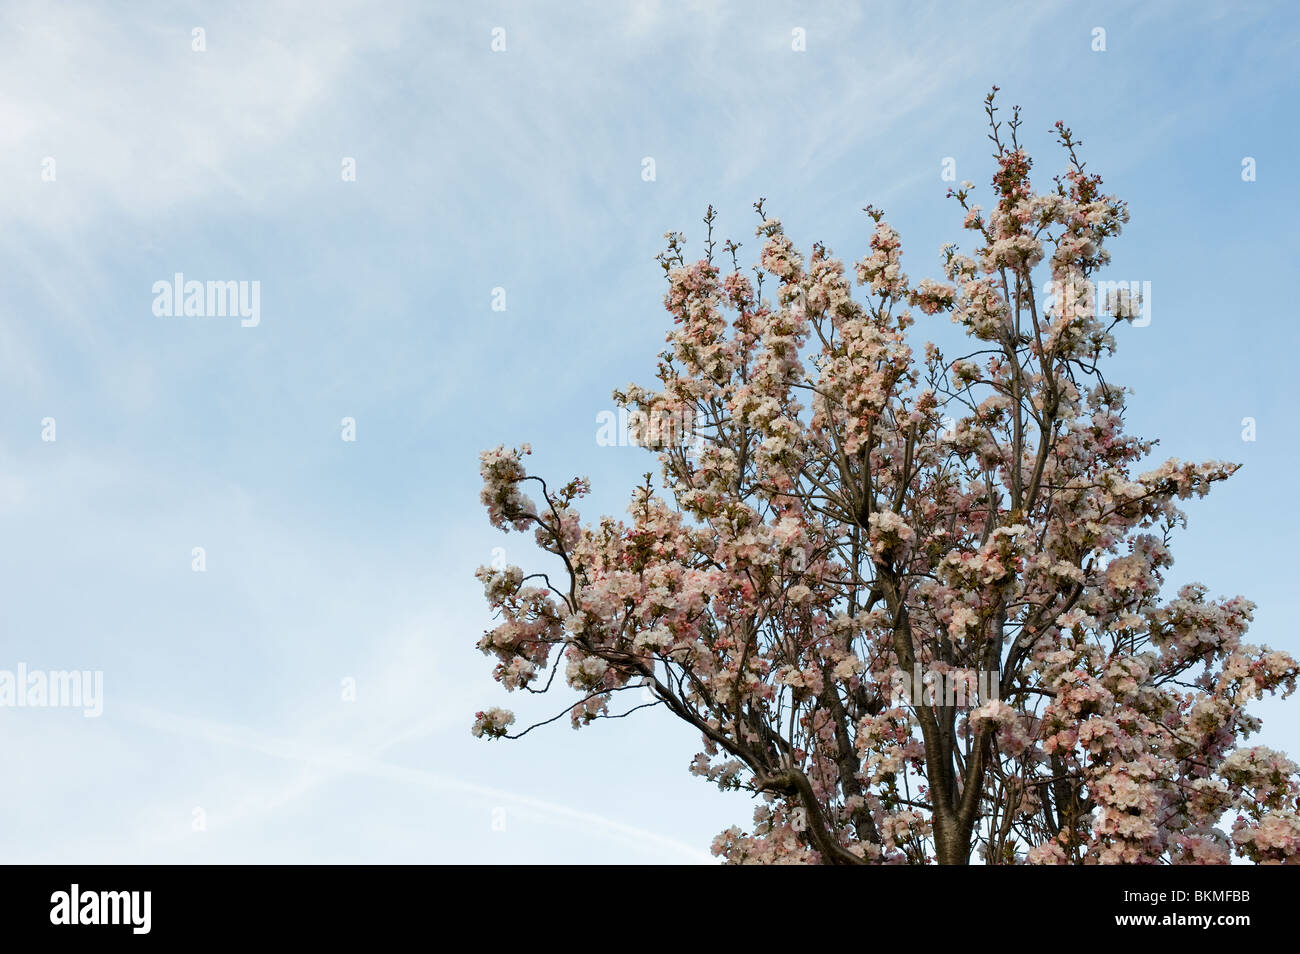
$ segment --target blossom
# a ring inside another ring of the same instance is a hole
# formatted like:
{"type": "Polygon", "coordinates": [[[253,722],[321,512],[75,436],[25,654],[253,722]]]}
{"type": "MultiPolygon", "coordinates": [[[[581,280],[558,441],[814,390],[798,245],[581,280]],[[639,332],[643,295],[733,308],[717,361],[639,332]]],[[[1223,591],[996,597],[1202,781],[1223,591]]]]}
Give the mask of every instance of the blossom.
{"type": "MultiPolygon", "coordinates": [[[[703,740],[689,772],[756,801],[753,824],[720,833],[712,850],[731,863],[966,863],[979,847],[987,864],[1203,864],[1300,862],[1300,771],[1282,752],[1242,744],[1261,724],[1247,707],[1264,694],[1290,695],[1300,675],[1292,655],[1247,641],[1256,606],[1243,596],[1215,597],[1199,582],[1166,591],[1172,533],[1187,522],[1179,502],[1208,493],[1238,469],[1226,461],[1150,463],[1156,442],[1128,432],[1127,395],[1105,364],[1118,345],[1108,318],[1133,318],[1142,302],[1127,290],[1099,295],[1097,277],[1129,212],[1077,158],[1067,129],[1057,127],[1069,161],[1054,185],[1037,192],[1028,152],[1000,138],[989,202],[973,205],[969,183],[953,193],[974,248],[943,247],[938,278],[913,282],[902,269],[900,233],[873,206],[867,248],[854,268],[819,242],[804,250],[759,201],[758,281],[710,245],[692,262],[677,232],[663,255],[669,325],[654,388],[631,384],[615,392],[659,466],[630,492],[626,514],[583,519],[576,508],[590,486],[581,476],[557,485],[527,472],[528,445],[483,452],[481,499],[494,528],[532,534],[546,565],[481,567],[477,572],[494,622],[477,641],[505,690],[571,693],[546,722],[567,715],[574,728],[621,716],[678,718],[703,740]],[[953,324],[964,339],[949,356],[935,343],[912,349],[929,320],[953,324]],[[910,691],[926,681],[979,686],[978,696],[910,691]]],[[[515,716],[495,708],[477,714],[475,736],[503,737],[515,716]]]]}
{"type": "Polygon", "coordinates": [[[497,707],[493,707],[483,711],[477,712],[471,733],[476,737],[498,738],[505,735],[509,726],[515,722],[515,716],[511,711],[497,707]]]}

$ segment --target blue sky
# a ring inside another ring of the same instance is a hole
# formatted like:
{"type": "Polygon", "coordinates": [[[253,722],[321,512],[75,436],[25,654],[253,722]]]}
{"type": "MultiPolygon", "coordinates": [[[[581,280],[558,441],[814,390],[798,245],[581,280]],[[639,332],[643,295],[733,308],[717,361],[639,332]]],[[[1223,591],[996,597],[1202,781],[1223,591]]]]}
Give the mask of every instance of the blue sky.
{"type": "MultiPolygon", "coordinates": [[[[1260,604],[1252,638],[1300,653],[1291,550],[1300,530],[1293,494],[1296,439],[1295,317],[1284,290],[1294,272],[1298,18],[1290,4],[1070,4],[518,3],[43,4],[0,4],[0,430],[0,666],[104,671],[104,716],[87,720],[76,710],[0,709],[8,783],[0,793],[0,860],[47,862],[707,861],[711,836],[751,814],[744,796],[723,796],[685,772],[697,739],[661,717],[536,732],[516,744],[485,744],[468,734],[475,709],[512,704],[473,645],[490,620],[472,571],[505,545],[509,562],[530,564],[530,542],[491,530],[478,504],[478,451],[531,440],[538,473],[593,478],[585,514],[622,513],[630,487],[653,460],[638,449],[597,446],[596,416],[627,381],[650,382],[667,323],[656,255],[669,228],[698,239],[705,206],[718,207],[720,230],[757,252],[751,203],[761,195],[803,248],[818,239],[849,260],[867,248],[870,201],[902,232],[907,271],[937,276],[940,244],[964,239],[940,163],[985,187],[991,170],[980,100],[994,82],[1021,107],[1040,184],[1062,167],[1048,128],[1062,118],[1084,142],[1084,157],[1133,208],[1109,277],[1152,282],[1152,324],[1125,331],[1108,378],[1133,387],[1129,424],[1169,456],[1242,460],[1246,468],[1207,500],[1191,502],[1170,582],[1205,581],[1213,594],[1243,593],[1260,604]],[[152,285],[179,272],[192,279],[260,282],[262,320],[154,316],[152,285]],[[340,440],[342,418],[355,418],[357,441],[340,440]],[[1256,159],[1257,181],[1242,181],[1243,157],[1256,159]],[[1242,418],[1256,419],[1257,440],[1242,441],[1242,418]],[[356,159],[356,182],[342,181],[343,157],[356,159]],[[341,700],[342,679],[356,680],[356,702],[341,700]],[[42,441],[42,419],[55,418],[57,440],[42,441]],[[506,311],[490,309],[495,287],[506,289],[506,311]],[[806,30],[806,51],[790,49],[794,28],[806,30]],[[208,570],[190,569],[200,545],[208,570]]],[[[1264,703],[1264,743],[1300,751],[1294,705],[1264,703]]]]}

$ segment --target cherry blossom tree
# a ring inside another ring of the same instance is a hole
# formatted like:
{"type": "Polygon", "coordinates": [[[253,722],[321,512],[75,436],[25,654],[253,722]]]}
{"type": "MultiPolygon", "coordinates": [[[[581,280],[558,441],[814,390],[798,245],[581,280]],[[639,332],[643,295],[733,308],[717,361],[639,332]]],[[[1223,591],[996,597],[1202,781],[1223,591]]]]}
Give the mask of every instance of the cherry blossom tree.
{"type": "MultiPolygon", "coordinates": [[[[872,206],[869,251],[855,268],[859,299],[844,265],[819,243],[805,256],[758,202],[762,251],[753,281],[738,265],[738,243],[715,244],[711,208],[703,259],[688,261],[683,236],[670,232],[662,255],[672,324],[653,389],[630,386],[614,395],[661,466],[632,492],[628,519],[582,523],[574,503],[590,489],[584,478],[554,488],[524,468],[529,446],[482,454],[483,499],[494,527],[530,532],[555,562],[551,572],[482,568],[477,573],[501,622],[478,643],[505,689],[547,693],[560,670],[577,697],[562,708],[575,728],[642,709],[665,709],[703,736],[690,770],[723,788],[758,796],[752,829],[723,831],[712,850],[732,863],[1227,863],[1233,854],[1269,864],[1300,858],[1297,766],[1277,751],[1240,745],[1260,724],[1244,707],[1265,692],[1294,691],[1298,666],[1291,656],[1244,642],[1255,605],[1243,598],[1212,599],[1198,583],[1161,598],[1172,533],[1186,521],[1175,502],[1204,494],[1238,465],[1153,460],[1154,442],[1125,433],[1125,389],[1105,380],[1103,365],[1142,303],[1123,290],[1099,294],[1097,276],[1130,213],[1083,163],[1069,128],[1055,124],[1066,168],[1043,193],[1030,187],[1031,160],[1019,143],[1020,109],[1000,120],[993,91],[985,102],[996,165],[988,209],[974,203],[972,183],[953,190],[974,250],[943,249],[940,279],[912,283],[900,267],[900,236],[872,206]],[[961,357],[909,345],[921,323],[950,319],[965,333],[961,357]],[[984,686],[974,699],[935,690],[935,683],[984,686]]],[[[494,707],[476,717],[476,736],[515,738],[513,713],[494,707]]]]}

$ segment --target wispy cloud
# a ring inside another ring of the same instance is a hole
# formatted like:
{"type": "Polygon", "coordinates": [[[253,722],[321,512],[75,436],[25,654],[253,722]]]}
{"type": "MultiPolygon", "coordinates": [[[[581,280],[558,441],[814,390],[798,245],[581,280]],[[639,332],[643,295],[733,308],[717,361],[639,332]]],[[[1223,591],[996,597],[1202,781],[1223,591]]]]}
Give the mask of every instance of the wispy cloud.
{"type": "Polygon", "coordinates": [[[1287,6],[1019,3],[955,9],[952,4],[728,2],[362,3],[56,5],[18,0],[0,8],[0,259],[0,563],[10,595],[0,622],[0,652],[36,666],[105,668],[106,713],[100,721],[5,713],[5,745],[29,770],[0,795],[4,817],[33,823],[0,827],[0,851],[22,860],[139,858],[201,860],[526,857],[525,849],[463,819],[497,803],[542,822],[547,857],[706,859],[707,839],[752,809],[685,775],[695,735],[644,712],[629,747],[630,720],[573,733],[558,726],[511,747],[476,745],[467,732],[475,708],[506,701],[473,643],[490,621],[471,571],[505,545],[510,562],[529,563],[529,541],[495,533],[479,516],[476,452],[501,441],[532,440],[539,468],[594,476],[590,511],[619,512],[648,459],[628,449],[596,447],[594,416],[615,386],[650,376],[666,323],[656,254],[665,229],[685,228],[695,251],[705,204],[718,206],[724,231],[754,252],[751,202],[763,194],[801,242],[821,238],[846,257],[866,249],[865,201],[887,205],[919,273],[956,231],[939,161],[955,155],[960,178],[988,179],[979,100],[993,82],[1027,108],[1026,135],[1050,145],[1049,122],[1066,118],[1087,141],[1090,163],[1142,201],[1116,260],[1159,278],[1154,324],[1121,352],[1125,381],[1143,385],[1133,410],[1171,452],[1247,458],[1241,485],[1199,505],[1178,570],[1261,599],[1258,638],[1286,647],[1292,601],[1283,560],[1259,542],[1300,528],[1269,504],[1289,494],[1295,390],[1272,279],[1293,243],[1285,172],[1297,138],[1281,117],[1295,101],[1297,22],[1287,6]],[[151,284],[178,271],[199,279],[260,279],[264,319],[258,328],[151,314],[151,284]],[[363,789],[370,828],[342,848],[328,837],[358,820],[349,798],[363,789]],[[190,838],[188,811],[206,804],[217,839],[190,838]],[[1261,440],[1243,446],[1236,425],[1246,413],[1261,419],[1261,440]],[[1188,390],[1185,381],[1231,373],[1231,386],[1188,390]],[[1260,181],[1243,185],[1237,163],[1258,156],[1260,181]],[[359,702],[339,701],[342,678],[357,678],[359,702]],[[1090,51],[1090,30],[1108,28],[1108,52],[1090,51]],[[192,547],[207,548],[208,572],[190,571],[192,547]],[[357,419],[358,441],[340,441],[343,416],[357,419]],[[357,182],[341,181],[342,157],[357,158],[357,182]],[[509,292],[507,312],[489,310],[496,286],[509,292]],[[58,441],[41,441],[43,418],[57,418],[58,441]],[[492,28],[505,29],[508,51],[492,52],[492,28]],[[645,156],[657,159],[656,181],[641,178],[645,156]],[[794,28],[806,30],[807,51],[791,50],[794,28]],[[44,158],[56,160],[56,182],[41,180],[44,158]],[[192,51],[192,29],[205,30],[206,52],[192,51]]]}
{"type": "Polygon", "coordinates": [[[441,718],[372,744],[362,751],[353,748],[321,746],[289,739],[276,738],[244,728],[131,706],[124,716],[130,721],[154,731],[178,735],[184,739],[245,750],[304,765],[317,771],[286,788],[261,795],[237,812],[220,815],[216,822],[231,827],[280,812],[314,789],[347,776],[361,776],[442,793],[452,793],[532,813],[553,824],[576,825],[666,856],[667,860],[713,863],[714,859],[705,852],[664,835],[599,814],[509,790],[478,784],[470,780],[387,762],[379,756],[399,744],[414,741],[439,729],[441,718]]]}

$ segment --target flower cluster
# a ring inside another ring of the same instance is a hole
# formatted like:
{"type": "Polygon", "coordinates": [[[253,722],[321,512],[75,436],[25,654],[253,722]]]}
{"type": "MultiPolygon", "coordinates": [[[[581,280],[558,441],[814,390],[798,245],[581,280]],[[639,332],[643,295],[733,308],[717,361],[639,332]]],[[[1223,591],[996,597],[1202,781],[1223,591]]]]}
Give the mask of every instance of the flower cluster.
{"type": "MultiPolygon", "coordinates": [[[[633,413],[660,468],[632,491],[626,515],[584,522],[575,507],[588,488],[581,477],[555,489],[525,469],[528,447],[484,452],[482,501],[494,528],[532,533],[549,564],[534,574],[510,565],[477,571],[497,623],[478,642],[506,690],[572,692],[560,710],[575,727],[653,707],[686,723],[702,740],[691,773],[759,801],[751,829],[722,832],[712,849],[732,863],[964,863],[977,854],[988,864],[1222,864],[1236,857],[1263,863],[1300,861],[1300,779],[1285,755],[1240,744],[1261,724],[1245,707],[1264,694],[1293,692],[1300,670],[1293,656],[1245,641],[1255,606],[1243,597],[1216,599],[1199,583],[1164,592],[1174,535],[1187,523],[1178,502],[1205,494],[1237,470],[1225,461],[1148,463],[1156,442],[1126,433],[1126,390],[1110,382],[1103,366],[1125,326],[1100,317],[1134,318],[1141,301],[1122,289],[1097,306],[1094,289],[1129,212],[1078,159],[1069,129],[1056,127],[1069,167],[1045,192],[1035,190],[1030,157],[1016,140],[1014,122],[990,124],[996,151],[991,200],[976,205],[970,182],[953,192],[974,247],[944,246],[940,280],[911,281],[901,268],[901,236],[874,207],[856,270],[817,243],[804,253],[759,201],[758,277],[715,258],[711,231],[704,258],[688,262],[682,235],[671,232],[663,263],[671,322],[654,389],[628,384],[614,398],[633,413]],[[970,345],[949,358],[932,342],[913,354],[913,307],[926,323],[958,325],[970,345]],[[977,700],[900,691],[916,674],[943,680],[984,677],[977,700]]],[[[503,737],[515,716],[492,708],[474,720],[475,736],[503,737]]]]}

